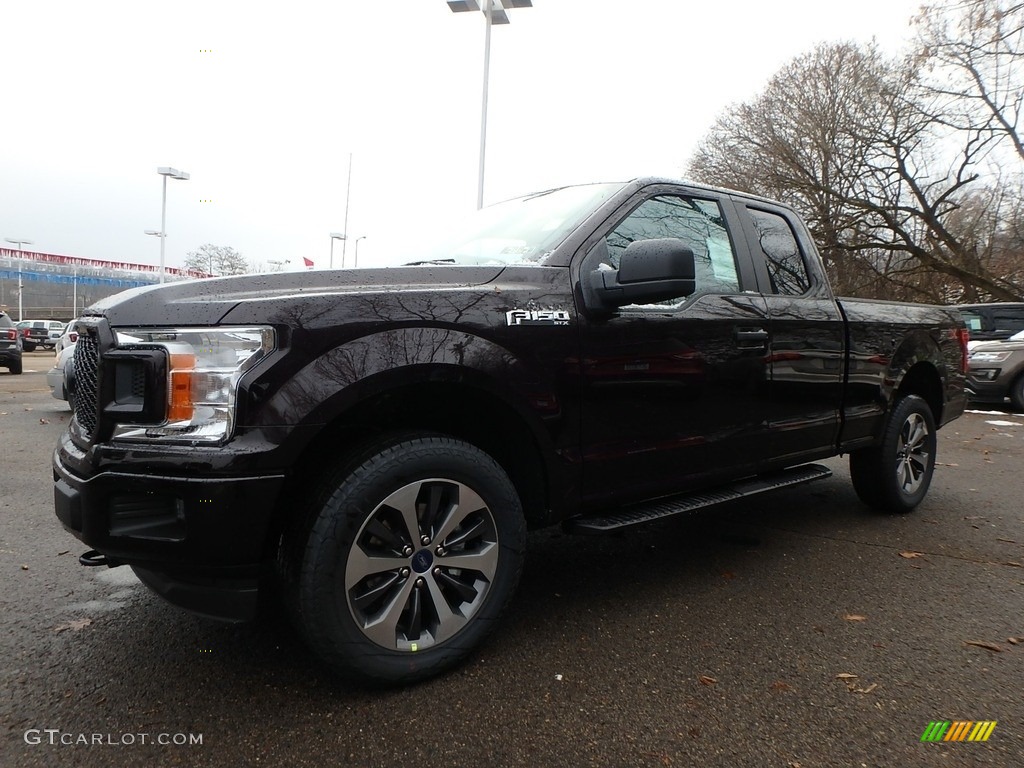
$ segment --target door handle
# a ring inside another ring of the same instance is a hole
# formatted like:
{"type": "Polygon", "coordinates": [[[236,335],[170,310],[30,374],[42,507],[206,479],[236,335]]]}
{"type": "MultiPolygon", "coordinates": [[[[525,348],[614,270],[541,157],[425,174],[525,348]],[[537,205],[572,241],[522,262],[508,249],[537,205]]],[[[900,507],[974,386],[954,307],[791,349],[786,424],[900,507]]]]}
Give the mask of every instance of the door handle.
{"type": "Polygon", "coordinates": [[[736,329],[734,332],[734,339],[744,348],[764,347],[767,343],[769,338],[768,332],[762,328],[756,328],[754,329],[736,329]]]}

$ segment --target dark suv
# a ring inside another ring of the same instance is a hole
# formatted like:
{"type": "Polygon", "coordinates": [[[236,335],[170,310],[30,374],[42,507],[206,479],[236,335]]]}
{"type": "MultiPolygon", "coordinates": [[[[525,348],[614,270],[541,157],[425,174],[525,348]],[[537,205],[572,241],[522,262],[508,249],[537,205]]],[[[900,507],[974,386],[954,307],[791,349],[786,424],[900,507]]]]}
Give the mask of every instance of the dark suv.
{"type": "Polygon", "coordinates": [[[1002,303],[960,305],[956,307],[962,314],[969,330],[971,341],[994,341],[1007,339],[1012,335],[1024,329],[1024,303],[1002,303]]]}
{"type": "Polygon", "coordinates": [[[11,318],[5,313],[0,310],[0,366],[7,367],[11,374],[22,374],[22,343],[19,332],[11,318]]]}

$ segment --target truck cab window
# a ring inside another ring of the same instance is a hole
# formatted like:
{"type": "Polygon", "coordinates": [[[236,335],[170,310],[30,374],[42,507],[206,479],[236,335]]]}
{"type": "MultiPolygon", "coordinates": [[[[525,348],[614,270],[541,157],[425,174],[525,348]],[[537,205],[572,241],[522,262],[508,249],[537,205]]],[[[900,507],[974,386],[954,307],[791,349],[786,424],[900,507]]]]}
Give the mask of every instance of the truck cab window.
{"type": "Polygon", "coordinates": [[[782,216],[765,211],[748,208],[768,270],[773,294],[798,295],[808,292],[810,286],[810,279],[795,236],[790,225],[782,216]]]}
{"type": "Polygon", "coordinates": [[[662,238],[676,238],[682,240],[694,252],[697,293],[737,293],[739,289],[735,256],[720,207],[715,201],[677,196],[659,196],[647,200],[636,209],[606,237],[610,266],[617,269],[622,252],[633,241],[662,238]]]}

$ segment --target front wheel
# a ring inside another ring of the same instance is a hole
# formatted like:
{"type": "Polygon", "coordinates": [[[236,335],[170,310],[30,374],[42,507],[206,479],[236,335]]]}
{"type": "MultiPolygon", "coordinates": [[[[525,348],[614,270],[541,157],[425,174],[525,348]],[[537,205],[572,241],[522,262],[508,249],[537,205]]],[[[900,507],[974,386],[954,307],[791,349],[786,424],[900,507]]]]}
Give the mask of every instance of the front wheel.
{"type": "Polygon", "coordinates": [[[1018,411],[1024,411],[1024,374],[1020,374],[1010,387],[1009,394],[1013,408],[1018,411]]]}
{"type": "Polygon", "coordinates": [[[912,510],[922,501],[927,493],[934,471],[937,444],[934,418],[928,404],[918,396],[910,395],[900,399],[895,404],[878,445],[850,453],[850,468],[853,485],[859,497],[868,505],[887,512],[903,513],[912,510]]]}
{"type": "Polygon", "coordinates": [[[526,528],[519,498],[505,471],[488,455],[468,443],[441,436],[409,436],[376,446],[353,470],[350,464],[325,486],[297,571],[296,617],[309,645],[328,665],[346,676],[384,683],[413,682],[438,673],[463,660],[491,630],[514,591],[523,564],[526,528]]]}

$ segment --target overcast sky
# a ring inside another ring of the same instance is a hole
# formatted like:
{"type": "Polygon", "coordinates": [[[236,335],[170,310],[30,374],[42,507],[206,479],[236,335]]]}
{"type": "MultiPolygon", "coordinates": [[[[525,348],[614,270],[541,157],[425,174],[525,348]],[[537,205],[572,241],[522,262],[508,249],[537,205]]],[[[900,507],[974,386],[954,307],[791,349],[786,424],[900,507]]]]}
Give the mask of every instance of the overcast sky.
{"type": "MultiPolygon", "coordinates": [[[[158,264],[159,242],[142,231],[160,228],[161,180],[155,168],[168,165],[191,173],[190,181],[168,181],[167,263],[181,266],[186,252],[208,242],[233,247],[255,262],[287,260],[300,269],[303,256],[326,268],[332,231],[343,232],[349,155],[353,157],[348,226],[348,263],[353,262],[351,241],[360,236],[359,259],[363,265],[415,258],[417,239],[428,239],[442,220],[474,210],[476,204],[484,30],[482,13],[452,14],[444,0],[242,1],[1,0],[0,5],[0,237],[34,240],[33,250],[92,258],[158,264]]],[[[566,183],[617,180],[646,175],[680,176],[695,145],[727,105],[753,97],[780,66],[822,41],[875,39],[893,53],[912,35],[909,21],[921,0],[861,0],[849,4],[802,0],[703,2],[695,0],[534,0],[534,8],[510,10],[511,24],[493,28],[485,204],[566,183]]],[[[340,267],[341,243],[335,245],[334,264],[340,267]]]]}

